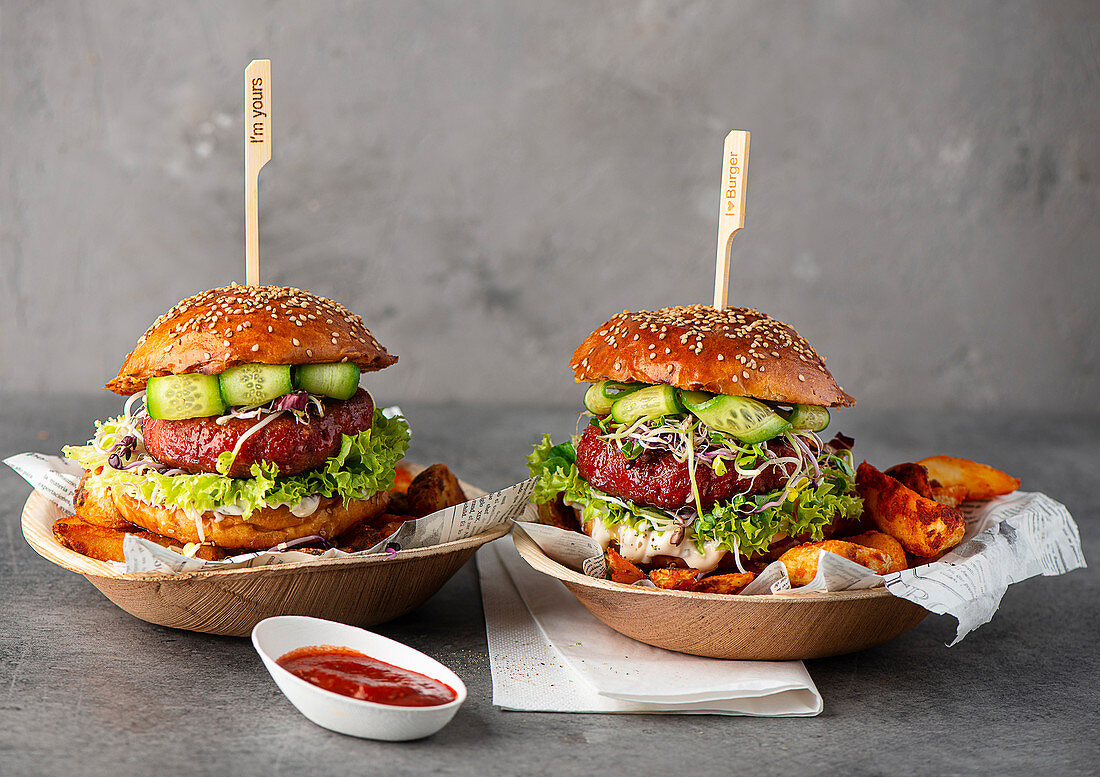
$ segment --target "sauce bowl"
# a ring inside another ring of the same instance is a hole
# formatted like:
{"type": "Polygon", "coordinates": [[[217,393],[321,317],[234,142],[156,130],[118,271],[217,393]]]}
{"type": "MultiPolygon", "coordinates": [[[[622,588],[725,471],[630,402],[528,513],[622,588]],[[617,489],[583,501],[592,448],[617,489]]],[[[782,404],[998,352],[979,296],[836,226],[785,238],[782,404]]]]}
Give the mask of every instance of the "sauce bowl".
{"type": "Polygon", "coordinates": [[[300,712],[317,725],[346,735],[385,741],[404,741],[422,738],[437,732],[451,720],[467,696],[466,686],[456,674],[434,659],[404,644],[359,628],[336,622],[304,616],[280,616],[264,619],[251,630],[253,645],[279,688],[300,712]],[[456,699],[446,704],[424,707],[404,707],[359,700],[323,689],[291,673],[276,662],[280,657],[297,648],[325,645],[350,648],[378,660],[419,673],[450,686],[456,694],[456,699]]]}

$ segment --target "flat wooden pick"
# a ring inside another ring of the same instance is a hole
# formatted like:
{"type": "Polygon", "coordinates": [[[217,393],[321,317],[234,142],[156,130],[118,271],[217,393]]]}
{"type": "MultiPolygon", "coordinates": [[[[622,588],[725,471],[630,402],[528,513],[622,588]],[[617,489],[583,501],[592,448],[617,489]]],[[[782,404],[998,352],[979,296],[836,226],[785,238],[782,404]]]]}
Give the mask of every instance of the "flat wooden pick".
{"type": "Polygon", "coordinates": [[[270,60],[252,60],[245,70],[245,112],[244,129],[245,151],[245,211],[246,281],[248,285],[259,285],[258,186],[259,172],[272,157],[271,89],[270,60]]]}
{"type": "Polygon", "coordinates": [[[748,161],[750,137],[750,131],[733,130],[725,138],[723,158],[723,173],[720,202],[714,298],[714,308],[725,309],[727,300],[730,258],[734,235],[744,227],[748,161]]]}

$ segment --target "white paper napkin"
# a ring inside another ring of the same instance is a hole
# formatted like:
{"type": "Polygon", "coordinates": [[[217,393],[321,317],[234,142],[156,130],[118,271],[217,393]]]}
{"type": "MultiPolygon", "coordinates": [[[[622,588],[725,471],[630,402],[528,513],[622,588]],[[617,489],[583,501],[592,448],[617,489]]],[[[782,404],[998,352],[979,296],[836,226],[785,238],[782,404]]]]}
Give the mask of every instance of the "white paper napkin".
{"type": "Polygon", "coordinates": [[[477,558],[486,623],[495,705],[511,710],[567,712],[607,712],[716,714],[762,716],[815,716],[824,709],[820,694],[801,661],[776,662],[730,661],[681,654],[642,644],[615,632],[592,616],[559,582],[537,572],[519,557],[509,536],[480,548],[477,558]]]}

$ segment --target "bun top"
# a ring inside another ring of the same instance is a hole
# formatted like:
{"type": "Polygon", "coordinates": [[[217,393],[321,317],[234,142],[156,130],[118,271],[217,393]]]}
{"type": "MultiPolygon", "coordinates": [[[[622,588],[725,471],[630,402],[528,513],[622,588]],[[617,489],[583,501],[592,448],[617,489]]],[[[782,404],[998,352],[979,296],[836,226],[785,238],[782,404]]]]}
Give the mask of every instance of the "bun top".
{"type": "Polygon", "coordinates": [[[570,364],[577,382],[596,382],[602,380],[667,384],[684,389],[748,397],[782,403],[848,407],[856,402],[836,382],[817,353],[792,327],[757,310],[740,307],[718,309],[703,304],[617,314],[595,331],[575,350],[570,364]]]}
{"type": "Polygon", "coordinates": [[[397,362],[366,328],[362,319],[335,301],[296,288],[269,286],[244,286],[235,284],[203,292],[181,301],[153,322],[127,357],[117,377],[105,387],[121,395],[131,395],[145,388],[147,378],[169,374],[193,373],[214,374],[244,363],[293,364],[352,362],[363,371],[376,371],[397,362]]]}

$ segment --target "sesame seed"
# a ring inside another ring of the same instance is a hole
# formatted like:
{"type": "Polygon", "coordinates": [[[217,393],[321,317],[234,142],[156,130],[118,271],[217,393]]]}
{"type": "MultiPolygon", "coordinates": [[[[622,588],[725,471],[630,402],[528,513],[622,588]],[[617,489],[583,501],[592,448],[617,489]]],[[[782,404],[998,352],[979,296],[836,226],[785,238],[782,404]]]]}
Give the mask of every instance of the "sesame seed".
{"type": "Polygon", "coordinates": [[[252,345],[251,350],[253,352],[255,352],[259,350],[259,343],[252,345]]]}
{"type": "Polygon", "coordinates": [[[300,344],[299,340],[296,338],[292,338],[292,344],[297,348],[300,344]]]}
{"type": "Polygon", "coordinates": [[[802,382],[805,382],[805,376],[802,374],[798,374],[798,380],[802,382]]]}

